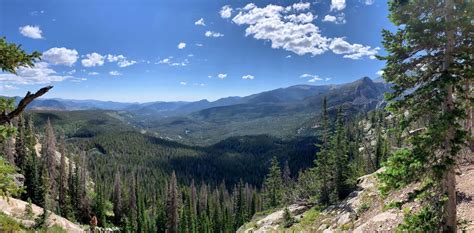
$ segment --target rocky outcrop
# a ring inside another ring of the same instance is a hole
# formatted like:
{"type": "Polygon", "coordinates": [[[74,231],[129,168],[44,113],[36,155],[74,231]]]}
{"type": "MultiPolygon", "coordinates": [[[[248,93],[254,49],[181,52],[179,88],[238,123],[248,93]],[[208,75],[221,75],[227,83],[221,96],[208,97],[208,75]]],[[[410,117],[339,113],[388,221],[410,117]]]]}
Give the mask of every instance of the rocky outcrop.
{"type": "MultiPolygon", "coordinates": [[[[415,212],[420,209],[421,205],[417,201],[409,200],[409,195],[419,187],[419,184],[412,184],[402,189],[394,191],[386,197],[382,197],[377,190],[379,186],[376,174],[384,170],[381,169],[374,173],[358,178],[358,190],[353,192],[343,201],[337,205],[331,206],[317,213],[317,216],[308,221],[305,219],[311,210],[304,212],[310,208],[304,205],[293,205],[289,206],[290,212],[300,221],[290,228],[285,229],[280,226],[282,221],[283,211],[279,210],[264,216],[256,217],[250,222],[240,228],[238,232],[322,232],[326,233],[345,232],[363,233],[368,232],[394,232],[398,225],[404,221],[404,211],[410,210],[415,212]],[[390,204],[399,203],[399,208],[390,208],[390,204]]],[[[459,231],[474,232],[474,162],[460,164],[457,179],[458,206],[457,204],[458,219],[460,223],[459,227],[459,231]]]]}
{"type": "MultiPolygon", "coordinates": [[[[30,219],[26,218],[25,210],[28,203],[18,199],[12,198],[0,198],[0,212],[1,212],[11,217],[23,225],[28,228],[33,226],[35,223],[34,219],[41,215],[44,209],[36,205],[32,204],[33,217],[30,219]]],[[[52,213],[49,217],[47,222],[48,226],[56,225],[60,227],[68,232],[73,233],[80,233],[85,232],[85,228],[70,221],[62,217],[52,213]]]]}

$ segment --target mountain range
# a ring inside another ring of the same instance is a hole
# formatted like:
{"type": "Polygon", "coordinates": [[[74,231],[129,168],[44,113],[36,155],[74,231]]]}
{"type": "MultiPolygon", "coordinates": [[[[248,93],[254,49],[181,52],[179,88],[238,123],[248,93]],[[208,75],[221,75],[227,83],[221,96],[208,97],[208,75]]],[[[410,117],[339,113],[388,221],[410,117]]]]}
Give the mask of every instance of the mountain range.
{"type": "MultiPolygon", "coordinates": [[[[191,102],[182,101],[166,102],[159,101],[155,102],[139,103],[132,103],[108,101],[90,100],[76,100],[55,98],[49,99],[37,99],[30,104],[29,109],[36,110],[62,110],[66,111],[81,110],[117,110],[134,112],[143,115],[151,115],[163,117],[167,117],[183,115],[207,109],[229,106],[239,105],[266,106],[270,105],[277,106],[292,104],[300,106],[303,102],[309,104],[318,100],[320,96],[326,95],[330,101],[342,103],[352,102],[353,105],[369,105],[374,101],[379,100],[380,94],[387,90],[387,85],[381,82],[373,81],[369,77],[365,77],[351,83],[335,85],[322,85],[318,86],[310,85],[297,85],[263,92],[243,97],[226,97],[214,101],[202,100],[191,102]],[[355,97],[357,98],[338,98],[336,96],[355,97]]],[[[18,102],[22,97],[15,97],[18,102]]],[[[209,113],[203,112],[204,116],[209,113]]]]}

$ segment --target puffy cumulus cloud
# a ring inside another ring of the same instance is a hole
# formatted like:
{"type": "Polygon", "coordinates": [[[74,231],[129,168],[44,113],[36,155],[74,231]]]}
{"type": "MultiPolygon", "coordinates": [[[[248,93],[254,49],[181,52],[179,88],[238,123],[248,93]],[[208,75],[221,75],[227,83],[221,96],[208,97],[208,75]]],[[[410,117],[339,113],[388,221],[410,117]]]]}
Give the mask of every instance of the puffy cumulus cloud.
{"type": "Polygon", "coordinates": [[[255,77],[252,75],[245,75],[241,77],[243,78],[241,79],[248,80],[253,80],[255,77]]]}
{"type": "Polygon", "coordinates": [[[296,15],[295,14],[284,16],[284,19],[291,21],[289,22],[300,23],[309,23],[313,21],[316,17],[310,12],[305,13],[307,14],[304,13],[296,15]]]}
{"type": "Polygon", "coordinates": [[[133,65],[137,63],[135,60],[120,60],[117,64],[118,66],[122,68],[125,67],[133,65]]]}
{"type": "Polygon", "coordinates": [[[127,58],[125,56],[121,55],[116,55],[108,54],[106,57],[107,61],[110,62],[116,62],[118,66],[122,68],[133,65],[137,63],[137,61],[133,60],[127,60],[127,58]]]}
{"type": "Polygon", "coordinates": [[[323,53],[327,50],[329,39],[321,35],[318,27],[312,23],[306,22],[295,22],[289,21],[291,17],[290,15],[287,22],[283,15],[285,12],[285,7],[270,4],[262,8],[257,7],[254,5],[248,5],[243,9],[249,9],[240,11],[233,19],[233,22],[239,25],[249,25],[246,29],[246,36],[252,36],[256,39],[263,40],[270,40],[272,48],[277,49],[281,48],[295,53],[299,55],[309,54],[314,55],[318,55],[323,53]]]}
{"type": "Polygon", "coordinates": [[[346,22],[345,18],[345,14],[343,13],[341,13],[335,16],[331,15],[326,15],[323,19],[322,21],[325,22],[331,22],[337,24],[345,24],[346,22]]]}
{"type": "Polygon", "coordinates": [[[380,77],[384,74],[384,71],[382,70],[380,70],[376,72],[376,75],[380,77]]]}
{"type": "Polygon", "coordinates": [[[186,47],[186,43],[182,42],[181,42],[177,45],[178,49],[184,49],[186,47]]]}
{"type": "Polygon", "coordinates": [[[43,39],[42,35],[42,31],[39,26],[35,26],[27,25],[25,26],[19,27],[19,31],[23,36],[28,37],[34,39],[43,39]]]}
{"type": "Polygon", "coordinates": [[[223,6],[219,12],[220,16],[225,19],[228,18],[229,18],[233,15],[232,14],[233,9],[228,5],[224,5],[226,6],[223,6]]]}
{"type": "Polygon", "coordinates": [[[311,4],[312,3],[306,2],[299,2],[301,3],[296,3],[292,5],[285,8],[287,11],[296,10],[294,11],[299,11],[308,10],[310,8],[311,4]]]}
{"type": "MultiPolygon", "coordinates": [[[[264,7],[259,7],[251,3],[239,9],[237,13],[232,20],[237,25],[245,26],[245,36],[251,36],[258,40],[271,41],[271,47],[275,49],[283,49],[299,55],[309,54],[313,56],[319,55],[331,50],[337,54],[344,54],[344,58],[358,59],[364,56],[368,56],[372,58],[379,48],[371,49],[371,46],[364,46],[357,44],[349,44],[353,52],[342,53],[338,50],[336,45],[340,42],[340,38],[332,38],[322,35],[319,27],[313,23],[314,17],[311,12],[304,12],[310,8],[307,4],[300,7],[296,7],[292,5],[286,7],[270,4],[264,7]],[[291,14],[291,9],[297,9],[301,12],[297,14],[291,14]]],[[[336,15],[334,20],[340,23],[345,22],[343,12],[337,16],[343,17],[339,21],[336,15]]]]}
{"type": "Polygon", "coordinates": [[[203,18],[198,19],[200,20],[195,21],[195,23],[194,24],[198,26],[206,26],[205,21],[203,18]]]}
{"type": "Polygon", "coordinates": [[[212,37],[216,38],[218,37],[222,37],[225,35],[218,32],[210,31],[206,31],[205,34],[206,37],[212,37]]]}
{"type": "Polygon", "coordinates": [[[180,85],[187,85],[187,82],[182,81],[181,80],[180,85]]]}
{"type": "Polygon", "coordinates": [[[59,48],[55,47],[43,52],[42,59],[50,63],[50,64],[71,66],[77,61],[78,57],[78,52],[74,49],[68,49],[63,47],[59,48]]]}
{"type": "Polygon", "coordinates": [[[344,54],[343,58],[348,58],[357,60],[367,56],[371,59],[375,59],[375,56],[380,48],[379,47],[373,48],[370,47],[372,46],[366,46],[359,44],[351,44],[346,41],[342,38],[334,38],[331,42],[329,46],[329,47],[333,53],[338,54],[344,54]]]}
{"type": "Polygon", "coordinates": [[[227,76],[227,74],[221,73],[216,76],[221,79],[225,79],[227,76]]]}
{"type": "Polygon", "coordinates": [[[21,67],[16,70],[16,75],[14,74],[4,73],[0,74],[0,82],[11,85],[23,85],[42,84],[46,84],[54,82],[60,82],[69,79],[75,79],[75,77],[68,75],[58,75],[56,71],[51,68],[48,63],[44,62],[38,62],[32,67],[21,67]]]}
{"type": "Polygon", "coordinates": [[[331,0],[330,10],[333,11],[339,11],[345,9],[346,5],[345,0],[331,0]]]}
{"type": "Polygon", "coordinates": [[[85,56],[86,58],[81,61],[82,65],[85,67],[89,67],[102,66],[104,63],[105,57],[99,54],[94,52],[95,53],[87,54],[85,56]]]}
{"type": "Polygon", "coordinates": [[[110,62],[117,62],[117,61],[125,59],[126,58],[122,55],[116,55],[108,54],[107,57],[107,61],[110,62]]]}
{"type": "Polygon", "coordinates": [[[113,70],[114,71],[110,71],[109,74],[110,75],[115,76],[119,76],[123,74],[117,71],[113,70]]]}
{"type": "Polygon", "coordinates": [[[324,80],[317,75],[313,74],[303,74],[299,77],[302,78],[308,78],[308,82],[313,83],[317,81],[319,81],[324,80]]]}

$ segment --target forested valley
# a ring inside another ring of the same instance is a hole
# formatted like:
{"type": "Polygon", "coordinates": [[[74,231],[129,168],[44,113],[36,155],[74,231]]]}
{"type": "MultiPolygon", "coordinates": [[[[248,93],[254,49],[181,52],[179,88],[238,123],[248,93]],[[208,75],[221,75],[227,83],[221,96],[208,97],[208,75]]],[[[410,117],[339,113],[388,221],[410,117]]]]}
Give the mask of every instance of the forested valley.
{"type": "MultiPolygon", "coordinates": [[[[376,57],[385,62],[381,81],[364,77],[351,83],[313,87],[304,85],[278,89],[240,98],[220,99],[214,102],[198,101],[187,105],[176,101],[170,115],[164,115],[161,102],[118,109],[59,109],[68,101],[36,99],[56,90],[50,85],[34,93],[28,92],[24,98],[0,97],[0,197],[0,232],[75,232],[76,226],[80,231],[137,232],[242,232],[254,230],[284,232],[351,232],[357,229],[375,232],[381,228],[358,228],[355,221],[369,211],[374,217],[379,213],[401,213],[385,222],[398,221],[389,231],[400,232],[453,232],[471,227],[474,223],[457,217],[457,205],[464,201],[472,202],[472,197],[456,191],[458,166],[473,163],[473,88],[473,4],[469,1],[413,1],[388,1],[389,18],[398,30],[382,30],[383,44],[387,53],[376,57]],[[351,213],[345,218],[338,217],[330,224],[310,225],[331,218],[328,213],[338,208],[351,213]],[[361,197],[367,191],[360,188],[368,177],[375,177],[372,194],[361,197]],[[363,199],[356,211],[349,208],[354,197],[363,199]],[[268,224],[259,220],[279,215],[279,222],[268,224]],[[292,206],[304,207],[304,213],[297,213],[292,206]],[[389,199],[398,194],[404,198],[396,201],[389,199]],[[9,199],[23,208],[11,206],[9,199]],[[266,224],[272,228],[261,228],[266,224]]],[[[0,38],[0,66],[3,72],[16,74],[18,67],[32,67],[42,58],[39,52],[28,53],[19,46],[0,38]]]]}

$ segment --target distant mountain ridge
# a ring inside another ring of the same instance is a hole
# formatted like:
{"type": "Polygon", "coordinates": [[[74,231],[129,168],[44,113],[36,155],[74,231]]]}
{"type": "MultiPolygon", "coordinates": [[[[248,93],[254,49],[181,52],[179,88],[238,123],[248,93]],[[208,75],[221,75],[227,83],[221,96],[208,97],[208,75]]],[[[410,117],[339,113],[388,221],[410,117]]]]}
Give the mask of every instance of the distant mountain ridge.
{"type": "MultiPolygon", "coordinates": [[[[295,108],[301,107],[302,101],[309,105],[321,98],[322,94],[328,96],[329,101],[342,102],[351,102],[356,105],[361,105],[368,104],[374,100],[380,98],[380,94],[388,90],[387,84],[380,82],[373,82],[368,76],[350,83],[334,85],[322,85],[318,86],[310,85],[297,85],[284,88],[280,88],[251,95],[243,97],[229,97],[221,98],[215,101],[209,101],[205,99],[198,101],[190,102],[182,101],[162,102],[162,101],[143,103],[130,103],[109,101],[89,100],[75,100],[55,98],[51,99],[37,99],[30,104],[29,109],[36,110],[60,110],[64,111],[79,110],[115,110],[128,111],[145,115],[150,115],[162,117],[170,117],[190,114],[208,109],[238,105],[242,108],[246,108],[250,111],[251,106],[267,107],[272,106],[272,110],[279,108],[284,112],[286,107],[295,108]],[[346,98],[342,99],[337,96],[345,96],[350,97],[355,97],[352,101],[346,98]],[[295,106],[291,107],[290,104],[295,106]]],[[[16,96],[17,103],[21,98],[16,96]]],[[[216,111],[216,109],[207,111],[216,111]]],[[[201,113],[206,115],[206,112],[201,113]]]]}

